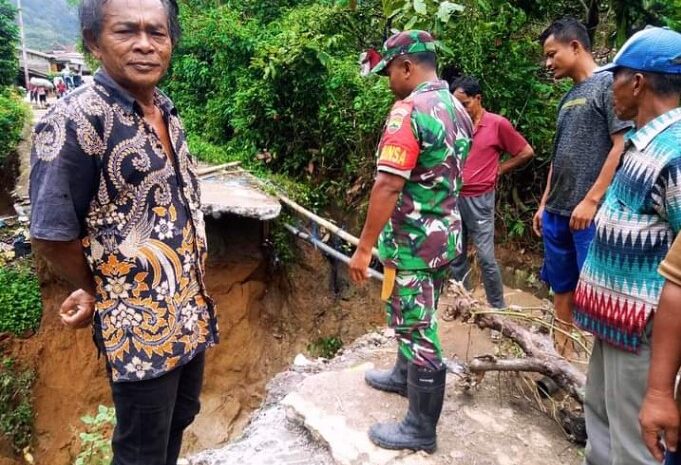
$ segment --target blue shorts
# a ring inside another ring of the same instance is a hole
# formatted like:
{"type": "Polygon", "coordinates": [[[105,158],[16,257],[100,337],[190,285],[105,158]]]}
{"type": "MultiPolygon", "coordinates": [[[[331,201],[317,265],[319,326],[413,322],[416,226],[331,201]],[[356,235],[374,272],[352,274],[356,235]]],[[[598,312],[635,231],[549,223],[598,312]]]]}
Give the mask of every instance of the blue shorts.
{"type": "Polygon", "coordinates": [[[586,229],[578,231],[571,231],[569,225],[570,217],[544,211],[542,225],[544,248],[544,264],[541,271],[541,279],[546,282],[555,293],[567,293],[575,290],[579,279],[580,272],[595,234],[595,224],[593,223],[586,229]]]}

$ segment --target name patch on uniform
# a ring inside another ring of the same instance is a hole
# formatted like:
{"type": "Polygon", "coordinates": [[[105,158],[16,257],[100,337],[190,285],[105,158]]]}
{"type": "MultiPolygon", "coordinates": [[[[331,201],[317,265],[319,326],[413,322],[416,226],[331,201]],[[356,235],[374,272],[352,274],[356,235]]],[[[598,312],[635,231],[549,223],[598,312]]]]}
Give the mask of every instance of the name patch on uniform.
{"type": "Polygon", "coordinates": [[[407,165],[407,151],[402,147],[390,145],[386,145],[382,147],[379,159],[379,162],[384,162],[396,166],[403,167],[407,165]]]}
{"type": "Polygon", "coordinates": [[[409,115],[409,111],[404,108],[394,108],[390,115],[386,128],[388,133],[393,134],[400,130],[400,129],[404,123],[405,117],[409,115]]]}

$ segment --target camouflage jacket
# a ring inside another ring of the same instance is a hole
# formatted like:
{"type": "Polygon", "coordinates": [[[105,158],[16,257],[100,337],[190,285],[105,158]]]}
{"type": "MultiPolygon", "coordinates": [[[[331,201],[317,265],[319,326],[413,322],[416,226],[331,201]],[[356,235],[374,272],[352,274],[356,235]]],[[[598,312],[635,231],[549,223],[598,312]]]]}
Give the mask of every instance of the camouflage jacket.
{"type": "Polygon", "coordinates": [[[446,265],[454,259],[461,250],[460,238],[461,224],[456,201],[462,186],[462,165],[470,149],[472,134],[472,122],[463,108],[452,96],[445,81],[429,81],[418,86],[409,97],[395,103],[388,118],[378,150],[378,170],[404,177],[407,181],[399,197],[394,211],[379,238],[379,254],[383,265],[403,270],[434,269],[446,265]]]}

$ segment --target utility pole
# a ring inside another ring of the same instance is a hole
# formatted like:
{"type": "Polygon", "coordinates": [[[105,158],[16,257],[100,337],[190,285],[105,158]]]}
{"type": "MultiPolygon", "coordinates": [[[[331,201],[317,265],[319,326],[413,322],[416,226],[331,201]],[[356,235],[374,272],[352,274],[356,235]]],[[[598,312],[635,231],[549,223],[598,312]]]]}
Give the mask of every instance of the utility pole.
{"type": "Polygon", "coordinates": [[[24,67],[24,71],[25,87],[27,91],[29,87],[29,78],[28,63],[25,38],[23,18],[21,3],[21,0],[17,0],[18,17],[20,32],[22,56],[24,67]]]}

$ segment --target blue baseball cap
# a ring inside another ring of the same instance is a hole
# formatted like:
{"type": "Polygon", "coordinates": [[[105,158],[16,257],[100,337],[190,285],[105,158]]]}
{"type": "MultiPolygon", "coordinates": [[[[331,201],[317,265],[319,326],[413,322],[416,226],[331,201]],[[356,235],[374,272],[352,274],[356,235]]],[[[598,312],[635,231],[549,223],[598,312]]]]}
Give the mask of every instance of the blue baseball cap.
{"type": "Polygon", "coordinates": [[[681,34],[666,28],[648,26],[630,37],[615,56],[613,62],[597,69],[595,72],[612,71],[620,67],[630,68],[637,71],[668,74],[681,74],[681,34]]]}

